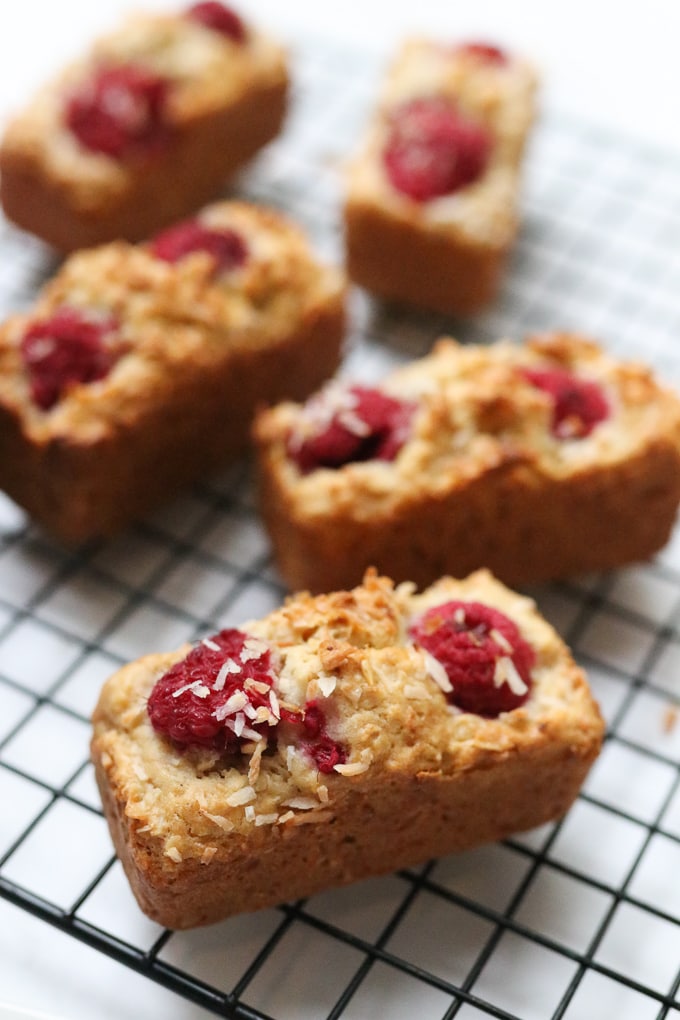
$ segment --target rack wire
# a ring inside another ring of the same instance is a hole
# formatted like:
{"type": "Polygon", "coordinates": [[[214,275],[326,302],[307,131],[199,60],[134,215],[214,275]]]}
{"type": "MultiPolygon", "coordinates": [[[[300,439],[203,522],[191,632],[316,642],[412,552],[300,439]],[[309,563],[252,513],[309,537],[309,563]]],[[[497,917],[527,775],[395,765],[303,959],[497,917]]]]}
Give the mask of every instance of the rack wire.
{"type": "MultiPolygon", "coordinates": [[[[10,503],[0,504],[0,896],[217,1014],[241,1020],[299,1018],[470,1020],[579,1020],[608,1014],[623,1020],[659,1020],[680,1014],[680,729],[680,541],[677,536],[654,562],[613,573],[535,589],[531,593],[586,667],[609,726],[605,749],[567,818],[492,846],[190,933],[166,932],[140,914],[112,852],[88,761],[89,716],[103,679],[125,661],[269,611],[283,595],[254,506],[247,461],[196,487],[113,541],[69,552],[52,544],[10,503]]],[[[668,383],[680,379],[680,159],[551,111],[544,116],[529,155],[522,230],[502,293],[487,315],[461,322],[381,305],[356,292],[352,299],[352,336],[344,371],[363,378],[378,377],[395,362],[423,355],[441,333],[476,342],[560,327],[593,334],[619,355],[644,357],[668,383]]],[[[294,107],[284,135],[242,176],[237,194],[285,209],[307,229],[321,254],[340,259],[339,169],[367,114],[381,69],[363,55],[316,40],[297,45],[294,107]]],[[[53,267],[40,244],[0,225],[0,313],[29,305],[53,267]]]]}

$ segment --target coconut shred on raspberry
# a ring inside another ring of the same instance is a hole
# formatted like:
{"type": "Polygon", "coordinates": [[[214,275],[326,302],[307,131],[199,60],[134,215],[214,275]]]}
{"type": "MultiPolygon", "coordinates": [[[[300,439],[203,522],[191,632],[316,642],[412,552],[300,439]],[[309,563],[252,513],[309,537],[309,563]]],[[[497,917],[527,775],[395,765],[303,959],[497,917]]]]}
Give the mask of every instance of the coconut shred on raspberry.
{"type": "Polygon", "coordinates": [[[378,389],[355,385],[331,384],[307,402],[297,427],[291,434],[288,443],[288,455],[305,474],[322,467],[334,469],[350,463],[374,460],[393,461],[409,437],[416,404],[393,397],[378,389]]]}
{"type": "Polygon", "coordinates": [[[290,724],[285,737],[297,744],[321,773],[329,773],[347,761],[346,748],[329,735],[325,713],[317,701],[309,701],[301,708],[285,704],[277,694],[278,654],[267,642],[236,629],[225,629],[215,635],[204,639],[155,683],[147,704],[150,721],[155,731],[170,741],[178,750],[205,749],[228,755],[239,754],[261,742],[269,743],[274,740],[281,723],[290,724]]]}
{"type": "Polygon", "coordinates": [[[425,652],[428,671],[444,692],[450,703],[463,711],[489,717],[518,708],[527,701],[532,687],[531,671],[535,660],[534,650],[523,637],[514,621],[497,609],[479,602],[451,601],[428,610],[410,626],[410,635],[418,647],[425,652]]]}

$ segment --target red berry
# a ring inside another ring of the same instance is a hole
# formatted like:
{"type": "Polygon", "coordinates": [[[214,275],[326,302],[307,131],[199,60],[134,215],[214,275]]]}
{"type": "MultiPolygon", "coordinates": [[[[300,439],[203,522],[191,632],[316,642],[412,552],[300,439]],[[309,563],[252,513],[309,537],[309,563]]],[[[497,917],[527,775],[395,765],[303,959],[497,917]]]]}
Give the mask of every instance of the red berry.
{"type": "Polygon", "coordinates": [[[344,764],[346,760],[346,752],[344,747],[330,737],[326,729],[326,719],[322,708],[315,700],[306,704],[302,724],[306,734],[301,744],[314,760],[320,772],[327,774],[333,772],[335,764],[344,764]]]}
{"type": "Polygon", "coordinates": [[[508,60],[507,54],[500,48],[491,44],[479,42],[471,42],[457,46],[455,51],[473,56],[480,59],[481,61],[501,66],[507,64],[508,60]]]}
{"type": "Polygon", "coordinates": [[[230,38],[234,41],[240,43],[244,42],[246,38],[246,29],[240,17],[229,7],[215,0],[205,0],[205,2],[198,2],[189,7],[186,12],[186,17],[200,23],[206,27],[230,38]]]}
{"type": "Polygon", "coordinates": [[[530,674],[535,658],[533,649],[521,636],[515,623],[498,610],[477,602],[451,601],[426,611],[409,631],[415,642],[438,660],[445,670],[453,689],[447,696],[451,703],[465,711],[492,718],[522,705],[528,698],[532,683],[530,674]]]}
{"type": "Polygon", "coordinates": [[[227,629],[201,642],[156,682],[148,701],[148,711],[153,728],[181,749],[189,747],[206,747],[224,753],[237,753],[243,743],[272,736],[281,718],[296,722],[298,718],[280,707],[273,688],[275,678],[271,653],[265,643],[235,629],[227,629]]]}
{"type": "Polygon", "coordinates": [[[86,149],[116,158],[122,158],[136,151],[148,151],[157,148],[166,137],[167,129],[164,123],[164,108],[168,90],[168,81],[136,64],[100,68],[67,99],[65,111],[66,125],[86,149]]]}
{"type": "Polygon", "coordinates": [[[530,383],[550,396],[553,401],[553,411],[551,427],[554,435],[561,439],[584,438],[592,432],[596,425],[609,417],[610,411],[609,405],[600,385],[594,381],[582,379],[567,370],[556,369],[527,369],[523,371],[524,376],[530,383]]]}
{"type": "Polygon", "coordinates": [[[387,175],[395,189],[417,201],[423,201],[454,192],[474,182],[483,172],[487,164],[492,144],[491,135],[485,127],[463,115],[449,102],[439,97],[413,99],[394,110],[389,135],[383,154],[383,160],[387,175]]]}
{"type": "Polygon", "coordinates": [[[227,228],[219,230],[211,229],[203,226],[194,218],[179,223],[158,234],[151,242],[150,249],[153,255],[162,260],[173,263],[194,252],[205,252],[211,255],[215,262],[216,272],[223,272],[240,266],[247,258],[247,248],[241,236],[233,230],[227,228]]]}
{"type": "Polygon", "coordinates": [[[347,463],[375,459],[392,461],[408,438],[416,405],[390,397],[379,390],[357,386],[345,389],[331,388],[321,392],[308,403],[305,410],[313,432],[301,439],[291,436],[287,451],[304,474],[321,467],[337,468],[347,463]]]}
{"type": "Polygon", "coordinates": [[[89,383],[106,377],[116,358],[116,354],[106,343],[107,338],[119,328],[115,317],[96,318],[74,308],[61,307],[50,318],[34,321],[26,330],[21,341],[21,355],[30,380],[32,400],[43,410],[48,410],[62,397],[67,389],[73,385],[89,383]]]}

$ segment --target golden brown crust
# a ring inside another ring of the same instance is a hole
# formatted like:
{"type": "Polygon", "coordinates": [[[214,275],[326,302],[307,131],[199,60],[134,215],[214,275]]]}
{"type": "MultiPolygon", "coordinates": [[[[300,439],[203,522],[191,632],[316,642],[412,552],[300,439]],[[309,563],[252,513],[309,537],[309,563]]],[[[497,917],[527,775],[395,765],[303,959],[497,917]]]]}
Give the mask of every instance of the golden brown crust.
{"type": "Polygon", "coordinates": [[[124,668],[106,683],[94,716],[93,760],[115,846],[142,908],[163,925],[180,928],[209,923],[240,911],[253,910],[499,838],[561,816],[571,804],[601,744],[603,725],[584,678],[553,629],[537,614],[531,601],[509,592],[483,571],[459,583],[447,577],[420,595],[369,574],[359,589],[317,597],[301,594],[265,619],[247,624],[243,629],[268,643],[280,655],[279,691],[290,704],[321,698],[334,735],[349,747],[348,764],[324,776],[286,734],[253,767],[254,751],[228,762],[206,752],[178,753],[153,732],[144,705],[154,681],[187,651],[145,658],[124,668]],[[407,625],[415,615],[452,598],[482,601],[510,615],[536,653],[532,693],[524,706],[491,720],[453,709],[429,673],[426,657],[408,641],[407,625]]]}
{"type": "Polygon", "coordinates": [[[666,543],[680,502],[680,401],[657,385],[644,367],[614,361],[588,342],[568,334],[536,339],[523,347],[503,343],[490,347],[460,347],[449,341],[440,342],[429,357],[393,374],[384,384],[394,396],[417,397],[420,406],[412,437],[392,464],[371,462],[301,475],[286,453],[287,438],[302,412],[286,404],[261,415],[256,422],[262,507],[281,574],[292,589],[303,587],[316,591],[354,584],[365,567],[372,564],[399,580],[410,578],[422,586],[443,573],[463,574],[485,565],[506,583],[519,584],[606,569],[649,557],[666,543]],[[586,438],[564,441],[550,436],[548,399],[516,375],[520,365],[559,365],[599,380],[612,403],[612,414],[586,438]]]}
{"type": "Polygon", "coordinates": [[[391,214],[369,201],[364,201],[349,197],[345,205],[346,269],[352,281],[382,298],[410,304],[445,314],[470,315],[485,307],[496,294],[507,258],[510,244],[500,247],[482,246],[427,229],[417,218],[391,214]]]}
{"type": "Polygon", "coordinates": [[[0,148],[0,199],[7,217],[65,253],[118,238],[139,241],[212,199],[231,175],[279,132],[286,110],[289,83],[283,50],[252,29],[245,43],[237,46],[178,16],[137,16],[112,35],[99,41],[85,60],[67,70],[10,123],[0,148]],[[91,154],[77,145],[62,125],[62,95],[98,63],[113,59],[136,59],[161,72],[173,82],[169,142],[160,152],[121,163],[106,156],[91,154]]]}
{"type": "Polygon", "coordinates": [[[500,66],[428,40],[411,39],[403,46],[387,76],[381,99],[360,151],[349,169],[344,212],[348,272],[351,279],[379,296],[455,315],[475,313],[494,297],[518,224],[519,181],[522,155],[534,114],[535,73],[527,64],[513,57],[500,66]],[[490,163],[480,179],[456,193],[420,203],[394,190],[382,168],[382,153],[392,109],[408,99],[434,95],[444,96],[488,128],[494,141],[490,163]]]}
{"type": "Polygon", "coordinates": [[[246,449],[250,421],[257,406],[293,393],[301,399],[337,369],[344,332],[344,281],[339,273],[316,262],[302,233],[280,215],[239,202],[209,205],[199,216],[206,224],[230,226],[242,234],[250,253],[243,267],[215,280],[211,259],[199,253],[172,265],[154,258],[145,249],[118,242],[72,256],[45,289],[29,314],[10,319],[0,330],[0,486],[50,532],[68,543],[113,533],[188,482],[228,462],[246,449]],[[33,403],[18,346],[28,323],[49,316],[63,305],[112,313],[118,320],[126,352],[103,381],[73,387],[51,410],[43,412],[33,403]]]}

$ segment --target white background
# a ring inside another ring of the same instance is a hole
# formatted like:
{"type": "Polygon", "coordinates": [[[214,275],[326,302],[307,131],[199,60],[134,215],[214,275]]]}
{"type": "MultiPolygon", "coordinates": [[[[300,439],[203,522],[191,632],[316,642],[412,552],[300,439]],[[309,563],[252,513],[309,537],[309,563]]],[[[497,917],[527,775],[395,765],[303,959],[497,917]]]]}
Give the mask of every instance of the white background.
{"type": "MultiPolygon", "coordinates": [[[[386,54],[405,31],[436,31],[446,38],[473,37],[495,40],[521,50],[536,60],[544,75],[546,104],[559,106],[649,140],[680,148],[680,4],[675,0],[519,0],[345,0],[341,3],[321,0],[240,0],[240,10],[282,35],[292,37],[299,31],[327,33],[334,39],[345,39],[386,54]]],[[[121,12],[140,7],[166,9],[172,0],[2,0],[0,7],[0,117],[23,102],[28,90],[66,57],[75,53],[96,32],[113,26],[121,12]]]]}
{"type": "MultiPolygon", "coordinates": [[[[572,111],[580,117],[622,131],[647,142],[680,148],[680,3],[676,0],[649,0],[634,3],[623,0],[574,0],[552,4],[543,0],[388,0],[346,0],[342,3],[305,0],[244,0],[239,9],[285,38],[318,33],[376,51],[376,58],[389,54],[397,40],[408,31],[438,32],[445,38],[487,39],[523,52],[534,59],[544,75],[544,107],[572,111]]],[[[207,1014],[0,901],[0,999],[65,1017],[92,1020],[145,1020],[162,1016],[166,1020],[197,1020],[207,1014]]],[[[0,120],[21,103],[33,87],[96,32],[114,25],[119,14],[133,6],[120,0],[3,0],[0,9],[0,120]]],[[[164,8],[167,4],[150,0],[146,7],[164,8]]]]}

